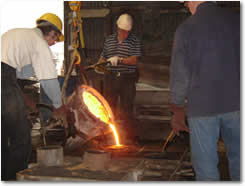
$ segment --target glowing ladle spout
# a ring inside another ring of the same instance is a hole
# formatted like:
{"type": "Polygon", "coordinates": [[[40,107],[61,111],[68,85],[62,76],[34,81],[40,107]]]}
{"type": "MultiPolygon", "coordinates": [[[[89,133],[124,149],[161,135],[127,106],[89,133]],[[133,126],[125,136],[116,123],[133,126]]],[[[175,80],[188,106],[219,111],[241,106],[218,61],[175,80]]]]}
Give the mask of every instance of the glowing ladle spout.
{"type": "Polygon", "coordinates": [[[116,129],[114,124],[110,123],[109,121],[109,117],[108,113],[105,108],[99,100],[94,96],[91,93],[87,92],[83,92],[83,97],[84,101],[88,108],[90,112],[94,114],[97,118],[100,118],[100,120],[108,124],[110,124],[109,125],[113,132],[116,144],[116,146],[121,146],[120,142],[119,141],[119,137],[116,129]]]}

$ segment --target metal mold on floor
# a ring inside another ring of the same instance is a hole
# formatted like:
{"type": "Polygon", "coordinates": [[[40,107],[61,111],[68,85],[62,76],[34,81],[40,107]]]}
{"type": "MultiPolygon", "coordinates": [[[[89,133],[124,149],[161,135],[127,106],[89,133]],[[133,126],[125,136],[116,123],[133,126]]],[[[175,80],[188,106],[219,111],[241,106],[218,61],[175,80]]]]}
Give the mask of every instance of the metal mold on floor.
{"type": "Polygon", "coordinates": [[[42,146],[37,148],[37,163],[41,166],[62,166],[63,164],[63,158],[64,160],[63,153],[63,147],[61,146],[57,146],[53,145],[51,146],[42,146]]]}

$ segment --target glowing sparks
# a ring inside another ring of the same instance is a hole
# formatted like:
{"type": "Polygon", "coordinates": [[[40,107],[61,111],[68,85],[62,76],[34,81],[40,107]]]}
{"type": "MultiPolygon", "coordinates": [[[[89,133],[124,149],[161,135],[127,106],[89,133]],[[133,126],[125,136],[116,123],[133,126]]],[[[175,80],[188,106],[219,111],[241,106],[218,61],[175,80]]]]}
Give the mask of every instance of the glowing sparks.
{"type": "Polygon", "coordinates": [[[109,114],[106,109],[98,99],[92,94],[86,91],[84,91],[82,95],[83,97],[83,99],[89,110],[94,116],[98,118],[105,123],[109,124],[109,125],[113,132],[116,144],[116,146],[121,146],[119,141],[119,137],[114,124],[110,123],[109,122],[109,114]]]}

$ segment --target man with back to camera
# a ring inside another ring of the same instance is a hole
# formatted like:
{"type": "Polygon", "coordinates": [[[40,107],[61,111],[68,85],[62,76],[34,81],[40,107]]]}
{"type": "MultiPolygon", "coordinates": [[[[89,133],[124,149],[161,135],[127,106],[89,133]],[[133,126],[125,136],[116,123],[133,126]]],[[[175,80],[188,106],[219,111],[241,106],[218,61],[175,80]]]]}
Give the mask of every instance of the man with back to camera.
{"type": "Polygon", "coordinates": [[[197,181],[214,181],[219,180],[217,143],[219,139],[220,132],[226,148],[231,179],[234,181],[240,181],[240,19],[239,14],[234,13],[230,10],[217,7],[216,2],[206,1],[187,1],[183,4],[188,8],[192,15],[178,27],[175,36],[170,69],[170,108],[174,115],[171,121],[171,126],[178,136],[180,131],[190,132],[191,158],[197,181]],[[187,113],[189,128],[185,125],[185,108],[187,108],[187,113]]]}

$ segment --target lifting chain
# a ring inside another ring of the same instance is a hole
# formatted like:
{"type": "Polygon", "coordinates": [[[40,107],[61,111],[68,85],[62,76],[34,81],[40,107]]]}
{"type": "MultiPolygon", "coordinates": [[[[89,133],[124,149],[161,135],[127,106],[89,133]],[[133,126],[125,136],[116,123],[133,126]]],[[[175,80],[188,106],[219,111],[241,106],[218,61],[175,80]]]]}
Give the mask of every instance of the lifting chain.
{"type": "Polygon", "coordinates": [[[87,85],[88,83],[83,67],[81,65],[82,58],[81,57],[78,50],[79,46],[79,37],[80,39],[81,46],[84,50],[85,47],[83,33],[82,24],[82,20],[80,15],[81,1],[69,1],[69,6],[72,11],[72,19],[73,23],[72,34],[73,38],[72,42],[72,46],[74,49],[73,53],[72,54],[72,61],[69,66],[67,73],[65,77],[64,83],[62,87],[62,100],[63,104],[66,104],[67,100],[66,99],[66,91],[65,91],[68,85],[68,79],[69,79],[73,69],[76,64],[79,67],[81,74],[83,82],[83,83],[87,85]]]}

